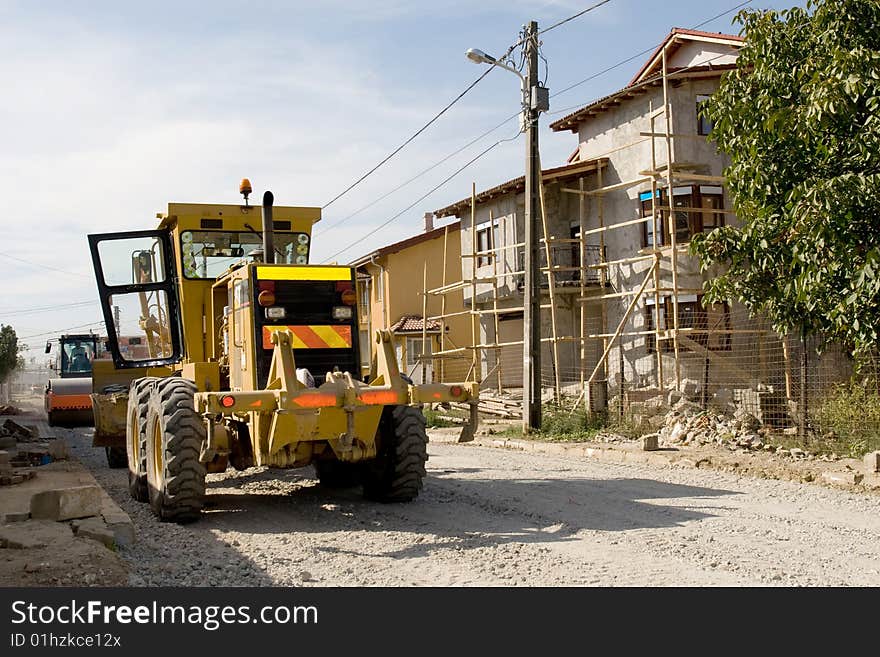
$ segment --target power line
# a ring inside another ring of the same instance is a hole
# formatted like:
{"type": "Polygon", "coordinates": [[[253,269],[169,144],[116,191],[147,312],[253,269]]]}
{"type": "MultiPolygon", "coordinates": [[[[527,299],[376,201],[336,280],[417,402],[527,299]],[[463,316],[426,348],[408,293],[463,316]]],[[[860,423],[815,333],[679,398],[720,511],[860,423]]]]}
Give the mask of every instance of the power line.
{"type": "Polygon", "coordinates": [[[0,310],[0,317],[13,316],[52,311],[55,310],[68,309],[90,305],[95,305],[99,303],[99,301],[83,301],[79,302],[74,302],[66,304],[59,304],[50,306],[22,309],[0,310]]]}
{"type": "Polygon", "coordinates": [[[57,329],[27,336],[19,337],[18,340],[26,340],[43,336],[60,334],[71,330],[88,327],[99,325],[103,326],[104,324],[103,320],[96,321],[80,325],[57,329]]]}
{"type": "Polygon", "coordinates": [[[321,208],[325,209],[350,191],[398,153],[435,122],[491,72],[494,67],[490,67],[454,99],[423,126],[387,156],[348,187],[337,195],[321,208]]]}
{"type": "Polygon", "coordinates": [[[61,269],[12,256],[6,253],[0,252],[0,257],[4,257],[9,259],[36,267],[58,272],[61,273],[89,278],[91,278],[89,275],[77,272],[73,272],[61,269]]]}
{"type": "MultiPolygon", "coordinates": [[[[652,52],[662,45],[663,41],[653,46],[629,57],[557,92],[551,95],[551,98],[561,95],[587,82],[591,81],[644,55],[652,52]]],[[[710,18],[705,20],[690,29],[697,29],[706,25],[753,2],[753,0],[747,0],[710,18]]],[[[550,114],[556,114],[565,112],[583,105],[584,103],[583,103],[566,108],[548,113],[550,114]]]]}
{"type": "MultiPolygon", "coordinates": [[[[350,191],[392,158],[436,121],[449,109],[491,72],[495,66],[493,65],[421,128],[371,169],[339,194],[324,205],[323,210],[350,191]]],[[[483,135],[441,160],[413,178],[400,185],[381,197],[321,231],[322,233],[338,226],[359,213],[377,203],[396,191],[438,166],[515,117],[514,115],[483,135]]],[[[549,31],[600,7],[611,0],[603,0],[545,29],[541,33],[549,31]]],[[[523,43],[522,39],[510,46],[504,55],[495,61],[502,62],[513,52],[515,48],[523,43]]]]}
{"type": "Polygon", "coordinates": [[[320,231],[315,234],[320,235],[338,227],[343,223],[388,197],[399,190],[425,175],[450,159],[497,130],[518,116],[519,111],[487,131],[476,137],[463,146],[451,153],[414,176],[373,201],[362,207],[331,225],[325,227],[320,231]]]}
{"type": "Polygon", "coordinates": [[[574,20],[587,13],[596,9],[611,1],[609,0],[603,0],[581,11],[538,32],[539,35],[550,31],[568,22],[574,20]]]}
{"type": "Polygon", "coordinates": [[[520,133],[511,138],[500,140],[494,143],[449,176],[418,199],[392,217],[339,251],[324,259],[324,262],[330,261],[342,253],[359,244],[400,217],[447,183],[471,165],[483,157],[500,144],[517,138],[520,133]]]}
{"type": "MultiPolygon", "coordinates": [[[[517,112],[504,120],[492,128],[473,139],[463,146],[424,170],[373,201],[360,208],[354,212],[322,230],[319,234],[323,234],[333,229],[338,227],[350,219],[408,185],[460,153],[517,117],[521,112],[517,112]]],[[[663,43],[661,43],[633,55],[582,80],[551,95],[551,97],[556,97],[565,93],[581,85],[630,62],[640,57],[653,51],[663,43]]],[[[549,27],[539,32],[540,35],[579,17],[609,2],[611,0],[605,0],[604,2],[600,2],[549,27]]],[[[690,29],[697,29],[704,26],[753,2],[753,0],[747,0],[737,5],[699,23],[690,29]]],[[[360,180],[354,184],[358,183],[389,159],[419,133],[415,135],[368,173],[360,180]]],[[[518,45],[524,41],[520,40],[511,46],[503,57],[497,61],[502,61],[508,57],[518,45]]],[[[579,107],[584,103],[582,103],[569,108],[548,113],[555,114],[579,107]]],[[[486,73],[459,96],[459,98],[476,85],[486,74],[486,73]]],[[[448,181],[445,181],[427,193],[430,194],[448,181]]],[[[389,224],[400,215],[397,215],[383,225],[389,224]]],[[[347,250],[350,246],[335,254],[331,258],[347,250]]],[[[474,160],[465,165],[465,168],[471,164],[477,160],[474,160]]],[[[338,199],[342,195],[338,195],[332,202],[338,199]]],[[[458,170],[453,176],[457,175],[462,170],[458,170]]],[[[354,185],[349,188],[343,194],[352,189],[354,185]]],[[[433,121],[440,117],[439,115],[431,120],[433,121]]],[[[484,154],[481,154],[476,158],[479,159],[484,154]]],[[[494,144],[489,150],[498,144],[494,144]]],[[[323,207],[326,208],[329,203],[323,207]]]]}

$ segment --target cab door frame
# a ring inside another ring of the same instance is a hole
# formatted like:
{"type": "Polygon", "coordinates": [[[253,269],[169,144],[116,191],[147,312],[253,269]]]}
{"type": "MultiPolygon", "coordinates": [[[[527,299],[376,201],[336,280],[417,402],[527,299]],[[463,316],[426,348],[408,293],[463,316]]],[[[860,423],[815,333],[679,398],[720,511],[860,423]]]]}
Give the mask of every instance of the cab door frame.
{"type": "Polygon", "coordinates": [[[94,234],[87,235],[108,338],[108,345],[116,369],[128,369],[167,366],[180,362],[184,356],[183,349],[180,311],[178,294],[179,284],[173,253],[172,241],[168,230],[160,229],[94,234]],[[168,325],[171,341],[172,353],[166,357],[132,361],[124,357],[120,350],[111,301],[113,295],[134,294],[141,292],[165,292],[168,305],[168,325]],[[160,243],[165,274],[164,280],[155,282],[108,285],[105,280],[104,271],[98,247],[102,242],[137,238],[154,238],[160,243]]]}

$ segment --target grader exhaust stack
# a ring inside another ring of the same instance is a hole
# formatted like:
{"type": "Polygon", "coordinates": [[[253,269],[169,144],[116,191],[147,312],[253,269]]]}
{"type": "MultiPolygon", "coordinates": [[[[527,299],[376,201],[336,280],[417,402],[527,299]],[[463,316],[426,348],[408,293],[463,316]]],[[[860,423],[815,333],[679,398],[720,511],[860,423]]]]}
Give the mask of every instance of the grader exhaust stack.
{"type": "Polygon", "coordinates": [[[275,253],[273,229],[273,208],[274,196],[271,191],[266,191],[263,196],[263,201],[262,210],[264,262],[272,265],[275,261],[275,253]]]}

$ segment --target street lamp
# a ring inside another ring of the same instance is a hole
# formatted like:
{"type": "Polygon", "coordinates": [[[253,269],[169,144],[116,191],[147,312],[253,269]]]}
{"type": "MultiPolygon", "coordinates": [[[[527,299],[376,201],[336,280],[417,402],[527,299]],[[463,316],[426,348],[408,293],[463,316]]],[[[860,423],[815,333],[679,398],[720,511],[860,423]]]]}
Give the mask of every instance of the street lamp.
{"type": "MultiPolygon", "coordinates": [[[[533,21],[526,25],[524,43],[527,65],[526,77],[514,68],[477,49],[469,49],[466,53],[467,58],[475,63],[483,63],[502,68],[516,74],[522,81],[522,128],[526,135],[525,192],[525,255],[523,367],[523,433],[541,428],[541,333],[538,240],[537,228],[540,218],[540,192],[541,178],[538,137],[538,120],[540,112],[548,110],[547,91],[538,81],[538,54],[537,23],[533,21]]],[[[477,301],[472,298],[472,306],[477,301]]]]}
{"type": "Polygon", "coordinates": [[[502,68],[516,74],[521,80],[524,85],[526,81],[525,77],[515,68],[497,59],[478,49],[472,48],[466,51],[466,57],[474,63],[481,64],[488,64],[502,68]]]}

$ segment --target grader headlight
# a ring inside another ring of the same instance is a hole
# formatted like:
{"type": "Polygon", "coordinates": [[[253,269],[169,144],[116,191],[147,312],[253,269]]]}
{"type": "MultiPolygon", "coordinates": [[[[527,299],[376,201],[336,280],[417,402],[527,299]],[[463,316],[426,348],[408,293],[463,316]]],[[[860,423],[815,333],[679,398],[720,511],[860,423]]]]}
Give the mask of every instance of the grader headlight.
{"type": "Polygon", "coordinates": [[[352,319],[353,311],[351,306],[334,306],[332,309],[332,318],[336,320],[341,320],[352,319]]]}
{"type": "Polygon", "coordinates": [[[275,306],[266,308],[266,315],[267,319],[271,319],[275,320],[282,319],[286,316],[286,312],[285,308],[279,306],[275,306]]]}

